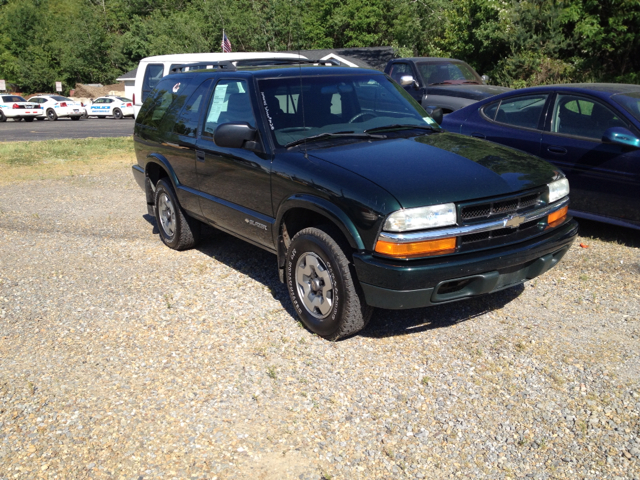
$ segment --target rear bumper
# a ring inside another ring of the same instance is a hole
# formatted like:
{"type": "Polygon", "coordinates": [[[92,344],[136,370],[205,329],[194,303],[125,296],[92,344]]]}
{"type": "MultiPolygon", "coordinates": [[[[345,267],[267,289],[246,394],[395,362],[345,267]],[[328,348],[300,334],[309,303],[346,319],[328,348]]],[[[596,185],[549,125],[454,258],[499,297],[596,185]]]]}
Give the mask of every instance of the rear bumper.
{"type": "Polygon", "coordinates": [[[414,261],[395,261],[357,253],[353,255],[354,265],[367,302],[371,306],[390,309],[402,309],[422,307],[454,301],[501,290],[539,276],[557,264],[568,250],[578,231],[577,223],[571,219],[561,226],[546,234],[518,244],[479,252],[414,261]]]}

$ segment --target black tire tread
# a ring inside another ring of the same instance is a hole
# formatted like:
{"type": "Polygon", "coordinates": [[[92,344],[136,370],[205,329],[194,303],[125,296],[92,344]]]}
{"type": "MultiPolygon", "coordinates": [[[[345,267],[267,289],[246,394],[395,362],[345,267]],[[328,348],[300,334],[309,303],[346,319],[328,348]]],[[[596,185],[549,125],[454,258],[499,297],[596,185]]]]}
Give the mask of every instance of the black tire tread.
{"type": "Polygon", "coordinates": [[[200,239],[200,222],[185,213],[179,203],[172,186],[165,179],[160,179],[157,184],[154,199],[154,210],[160,237],[165,245],[171,248],[179,251],[191,249],[197,244],[200,239]],[[174,235],[175,240],[169,243],[163,234],[157,209],[159,193],[163,190],[166,191],[169,195],[176,208],[176,214],[177,218],[176,227],[176,231],[174,235]]]}
{"type": "Polygon", "coordinates": [[[305,228],[297,233],[293,238],[291,244],[299,237],[305,235],[314,236],[324,242],[333,256],[342,275],[346,290],[344,310],[341,321],[336,331],[328,335],[322,335],[326,340],[335,341],[352,335],[364,329],[370,320],[374,309],[364,302],[364,296],[355,276],[355,271],[345,252],[349,252],[350,248],[342,239],[340,232],[331,225],[321,225],[323,226],[305,228]]]}

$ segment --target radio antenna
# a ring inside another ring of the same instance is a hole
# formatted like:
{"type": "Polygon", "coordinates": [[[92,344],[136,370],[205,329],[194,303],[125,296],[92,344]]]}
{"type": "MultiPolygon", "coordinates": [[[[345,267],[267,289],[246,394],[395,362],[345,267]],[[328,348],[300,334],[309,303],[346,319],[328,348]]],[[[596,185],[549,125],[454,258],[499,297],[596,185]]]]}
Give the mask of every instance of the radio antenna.
{"type": "MultiPolygon", "coordinates": [[[[304,106],[303,82],[302,81],[302,71],[301,67],[302,63],[298,57],[299,73],[300,86],[299,103],[299,108],[301,108],[303,128],[303,132],[306,132],[306,118],[304,106]]],[[[296,25],[297,49],[299,57],[301,56],[300,41],[300,30],[301,30],[299,22],[302,15],[295,15],[296,21],[296,25]]],[[[304,157],[308,159],[307,147],[306,146],[306,141],[302,143],[304,150],[304,157]]]]}

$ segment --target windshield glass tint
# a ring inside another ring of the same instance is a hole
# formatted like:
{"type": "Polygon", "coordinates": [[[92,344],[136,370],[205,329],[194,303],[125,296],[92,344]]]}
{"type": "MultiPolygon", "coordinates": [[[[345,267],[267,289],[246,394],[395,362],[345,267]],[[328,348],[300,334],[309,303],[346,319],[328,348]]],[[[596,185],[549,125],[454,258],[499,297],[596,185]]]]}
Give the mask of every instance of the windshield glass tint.
{"type": "Polygon", "coordinates": [[[277,145],[282,146],[299,139],[323,133],[361,133],[365,130],[388,125],[403,124],[422,126],[429,125],[438,126],[415,101],[401,88],[397,87],[385,76],[381,74],[357,75],[279,78],[259,81],[260,99],[266,115],[269,128],[272,132],[277,145]]]}
{"type": "Polygon", "coordinates": [[[419,63],[418,67],[424,80],[428,85],[441,83],[448,84],[458,84],[467,82],[482,83],[482,81],[477,75],[472,68],[463,63],[455,62],[450,63],[439,62],[435,63],[419,63]]]}
{"type": "Polygon", "coordinates": [[[638,121],[640,121],[640,91],[630,93],[613,95],[612,98],[615,102],[621,106],[628,112],[638,121]]]}
{"type": "Polygon", "coordinates": [[[56,101],[60,102],[63,101],[72,101],[71,99],[61,96],[53,95],[49,98],[51,98],[56,101]]]}

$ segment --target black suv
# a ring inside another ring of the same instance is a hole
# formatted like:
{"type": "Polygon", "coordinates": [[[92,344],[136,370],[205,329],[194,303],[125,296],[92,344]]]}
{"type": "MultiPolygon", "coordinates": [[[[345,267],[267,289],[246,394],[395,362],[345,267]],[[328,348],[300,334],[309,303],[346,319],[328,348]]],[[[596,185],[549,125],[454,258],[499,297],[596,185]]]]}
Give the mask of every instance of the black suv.
{"type": "Polygon", "coordinates": [[[201,221],[276,254],[281,281],[285,281],[296,311],[308,329],[330,340],[353,334],[365,326],[374,308],[405,309],[444,303],[504,289],[537,276],[554,266],[566,253],[577,232],[576,222],[567,215],[569,185],[561,172],[540,159],[512,149],[473,138],[444,132],[402,88],[379,71],[325,66],[223,67],[170,75],[162,79],[142,107],[135,123],[134,139],[138,164],[133,166],[134,176],[145,193],[149,213],[155,216],[163,243],[177,250],[192,248],[199,238],[201,221]]]}

